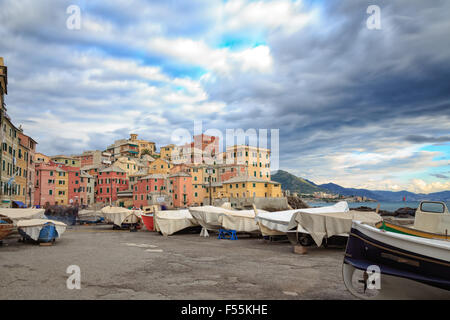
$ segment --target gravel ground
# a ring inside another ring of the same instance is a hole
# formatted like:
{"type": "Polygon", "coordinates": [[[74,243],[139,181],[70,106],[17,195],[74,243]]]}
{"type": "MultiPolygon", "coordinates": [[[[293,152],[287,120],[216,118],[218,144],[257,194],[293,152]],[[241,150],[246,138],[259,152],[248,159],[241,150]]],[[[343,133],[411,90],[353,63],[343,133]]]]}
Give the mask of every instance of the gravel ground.
{"type": "Polygon", "coordinates": [[[293,254],[291,244],[284,242],[266,242],[262,239],[240,237],[238,241],[218,240],[213,234],[208,238],[203,238],[196,234],[180,234],[164,237],[157,233],[141,230],[137,232],[113,231],[110,225],[76,226],[68,229],[54,245],[46,247],[18,242],[19,235],[8,236],[0,250],[0,299],[227,299],[352,299],[351,294],[346,290],[342,280],[341,270],[344,248],[308,248],[308,255],[293,254]],[[69,290],[65,284],[69,276],[66,272],[68,265],[78,265],[81,271],[81,290],[69,290]]]}

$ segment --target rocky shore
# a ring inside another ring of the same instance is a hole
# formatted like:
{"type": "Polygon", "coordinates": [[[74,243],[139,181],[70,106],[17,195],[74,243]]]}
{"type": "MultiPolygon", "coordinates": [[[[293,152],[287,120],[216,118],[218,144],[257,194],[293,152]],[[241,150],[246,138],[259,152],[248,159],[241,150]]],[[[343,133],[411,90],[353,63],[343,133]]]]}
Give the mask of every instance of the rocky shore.
{"type": "MultiPolygon", "coordinates": [[[[416,208],[404,207],[405,208],[400,208],[398,209],[394,212],[383,210],[379,210],[379,213],[381,216],[401,218],[410,218],[415,216],[415,214],[416,208]]],[[[360,206],[362,207],[352,208],[352,210],[363,211],[375,211],[377,210],[366,206],[360,206]]]]}

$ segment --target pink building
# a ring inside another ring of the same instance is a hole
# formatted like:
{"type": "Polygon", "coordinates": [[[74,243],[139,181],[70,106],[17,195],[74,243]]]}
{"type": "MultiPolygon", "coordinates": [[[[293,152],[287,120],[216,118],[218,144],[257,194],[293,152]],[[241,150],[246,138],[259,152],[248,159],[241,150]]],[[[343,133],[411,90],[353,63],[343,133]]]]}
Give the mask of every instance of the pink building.
{"type": "Polygon", "coordinates": [[[181,172],[174,173],[169,176],[173,200],[173,207],[187,207],[193,203],[193,192],[192,177],[190,174],[180,171],[181,172]]]}
{"type": "Polygon", "coordinates": [[[47,202],[52,205],[55,204],[55,180],[57,164],[51,163],[46,164],[44,163],[37,163],[35,167],[35,182],[34,201],[34,205],[43,207],[47,202]]]}
{"type": "Polygon", "coordinates": [[[122,191],[128,190],[129,186],[129,182],[126,175],[125,171],[119,168],[115,167],[107,167],[107,168],[100,170],[97,177],[97,184],[95,188],[96,192],[96,202],[103,202],[107,204],[111,201],[112,203],[118,199],[117,192],[122,191]]]}
{"type": "Polygon", "coordinates": [[[164,195],[167,194],[166,185],[167,179],[167,175],[159,174],[152,174],[144,177],[140,178],[137,182],[133,187],[133,206],[139,208],[146,206],[152,203],[150,196],[158,196],[158,194],[164,195]]]}

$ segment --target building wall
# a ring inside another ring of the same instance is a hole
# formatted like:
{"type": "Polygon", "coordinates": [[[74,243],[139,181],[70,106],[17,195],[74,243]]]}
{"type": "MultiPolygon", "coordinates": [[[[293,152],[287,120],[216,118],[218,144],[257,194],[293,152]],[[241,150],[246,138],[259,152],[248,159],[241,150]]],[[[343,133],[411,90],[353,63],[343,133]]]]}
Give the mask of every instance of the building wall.
{"type": "Polygon", "coordinates": [[[18,130],[11,122],[4,109],[2,109],[1,124],[0,132],[2,144],[1,145],[1,173],[0,190],[1,206],[10,206],[10,200],[16,195],[18,187],[14,182],[9,187],[8,184],[9,179],[15,174],[17,162],[15,163],[18,151],[18,130]]]}
{"type": "Polygon", "coordinates": [[[96,192],[96,202],[103,202],[108,204],[112,195],[113,202],[118,199],[117,195],[117,191],[123,191],[129,189],[129,183],[125,173],[119,172],[99,172],[97,179],[97,184],[95,188],[96,192]]]}
{"type": "Polygon", "coordinates": [[[34,202],[34,191],[35,175],[35,171],[36,151],[35,153],[37,143],[30,137],[20,132],[19,134],[19,138],[22,144],[28,148],[27,153],[25,157],[25,161],[27,161],[27,166],[26,189],[26,193],[25,198],[27,206],[31,206],[34,202]]]}
{"type": "Polygon", "coordinates": [[[172,165],[168,162],[164,160],[159,158],[160,159],[157,159],[151,163],[148,169],[148,173],[151,174],[169,174],[172,167],[172,165]]]}
{"type": "Polygon", "coordinates": [[[193,194],[192,183],[192,177],[178,176],[168,178],[171,182],[172,190],[172,198],[174,207],[178,208],[187,207],[191,205],[193,201],[192,194],[193,194]]]}
{"type": "Polygon", "coordinates": [[[53,156],[55,157],[51,157],[51,159],[53,162],[67,166],[78,167],[80,167],[81,164],[80,159],[79,159],[75,157],[57,156],[53,156]]]}
{"type": "Polygon", "coordinates": [[[137,180],[139,181],[134,185],[133,192],[133,206],[140,208],[149,205],[151,200],[154,200],[149,198],[150,195],[156,196],[159,194],[162,196],[166,195],[167,190],[166,189],[166,179],[162,178],[150,178],[137,180]]]}
{"type": "Polygon", "coordinates": [[[54,195],[55,201],[60,205],[68,205],[69,189],[69,185],[68,181],[69,173],[61,169],[57,170],[56,169],[55,176],[55,197],[54,195]]]}
{"type": "Polygon", "coordinates": [[[35,194],[34,201],[34,205],[44,206],[47,202],[52,205],[55,204],[55,178],[56,166],[54,165],[41,163],[36,166],[35,194]]]}
{"type": "Polygon", "coordinates": [[[23,145],[19,137],[20,142],[19,142],[17,155],[16,160],[16,164],[15,183],[17,186],[17,191],[14,196],[14,200],[19,201],[26,204],[26,196],[28,188],[27,187],[27,175],[28,161],[28,148],[23,145]]]}
{"type": "Polygon", "coordinates": [[[250,146],[239,145],[233,146],[227,148],[225,155],[226,158],[225,161],[226,164],[243,164],[247,166],[247,172],[248,176],[253,177],[264,179],[270,181],[270,150],[268,149],[258,148],[250,146]]]}

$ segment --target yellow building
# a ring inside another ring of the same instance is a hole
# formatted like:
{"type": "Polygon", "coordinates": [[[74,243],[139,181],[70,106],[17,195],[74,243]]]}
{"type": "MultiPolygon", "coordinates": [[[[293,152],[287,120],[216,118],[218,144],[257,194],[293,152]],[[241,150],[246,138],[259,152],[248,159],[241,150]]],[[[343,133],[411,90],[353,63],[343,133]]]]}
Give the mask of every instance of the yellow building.
{"type": "Polygon", "coordinates": [[[226,153],[224,153],[224,163],[229,164],[243,164],[247,166],[247,176],[255,178],[260,178],[265,180],[270,181],[270,149],[267,149],[250,146],[242,145],[231,146],[226,148],[226,153]]]}
{"type": "Polygon", "coordinates": [[[68,205],[68,184],[69,186],[68,177],[68,172],[58,167],[56,168],[55,187],[55,203],[57,203],[60,205],[68,205]]]}
{"type": "Polygon", "coordinates": [[[51,161],[51,157],[45,155],[41,153],[35,153],[35,162],[38,163],[47,163],[51,161]]]}
{"type": "Polygon", "coordinates": [[[22,144],[22,142],[19,137],[18,153],[16,159],[16,168],[15,183],[17,186],[17,192],[14,196],[14,201],[19,201],[25,204],[27,203],[26,194],[26,190],[28,190],[27,184],[28,164],[28,158],[29,150],[26,146],[22,144]]]}
{"type": "Polygon", "coordinates": [[[56,155],[58,156],[54,156],[50,157],[51,160],[56,163],[66,165],[64,166],[80,167],[81,163],[79,158],[75,157],[60,155],[56,155]]]}
{"type": "Polygon", "coordinates": [[[148,150],[149,154],[151,155],[155,153],[156,149],[155,143],[150,141],[144,140],[139,140],[137,137],[139,136],[136,134],[130,134],[130,137],[129,142],[134,144],[138,145],[138,151],[139,149],[138,157],[140,158],[143,154],[144,150],[148,150]]]}
{"type": "MultiPolygon", "coordinates": [[[[249,177],[241,177],[237,176],[221,183],[213,183],[212,188],[213,198],[250,198],[254,197],[259,198],[277,198],[283,196],[280,183],[259,178],[249,177]]],[[[209,197],[209,186],[205,189],[207,194],[209,197]]]]}
{"type": "Polygon", "coordinates": [[[173,144],[168,144],[170,145],[162,146],[160,149],[160,158],[161,158],[168,161],[172,161],[172,153],[175,148],[175,145],[173,144]]]}
{"type": "Polygon", "coordinates": [[[159,158],[152,162],[151,163],[148,169],[148,173],[151,174],[169,174],[171,170],[172,166],[169,162],[163,159],[159,158]]]}
{"type": "Polygon", "coordinates": [[[121,157],[115,161],[113,165],[115,167],[117,167],[121,169],[126,172],[127,176],[131,176],[136,174],[137,173],[138,173],[141,168],[141,165],[138,159],[129,157],[121,157]]]}

